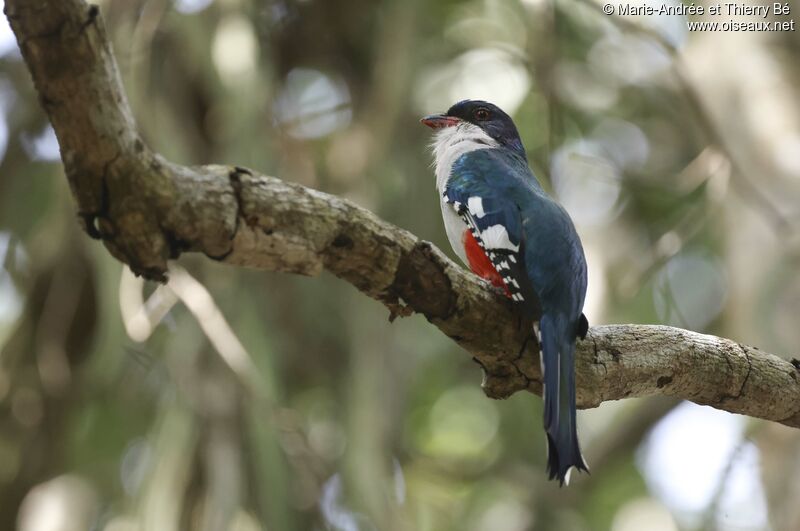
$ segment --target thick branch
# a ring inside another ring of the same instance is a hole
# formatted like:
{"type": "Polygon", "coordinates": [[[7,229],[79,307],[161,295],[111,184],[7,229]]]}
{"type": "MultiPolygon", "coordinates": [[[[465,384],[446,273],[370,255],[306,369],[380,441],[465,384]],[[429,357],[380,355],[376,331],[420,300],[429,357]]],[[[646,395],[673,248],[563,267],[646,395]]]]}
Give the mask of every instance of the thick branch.
{"type": "MultiPolygon", "coordinates": [[[[163,280],[168,260],[186,252],[201,252],[224,263],[313,276],[326,269],[387,306],[394,316],[420,313],[474,356],[486,372],[484,388],[488,396],[502,398],[522,389],[542,391],[536,344],[519,353],[531,327],[519,320],[508,300],[446,258],[438,249],[352,203],[330,195],[241,168],[224,166],[182,167],[170,163],[148,149],[139,137],[97,9],[81,0],[6,0],[6,11],[42,101],[58,137],[66,172],[88,234],[102,240],[111,253],[141,275],[163,280]]],[[[664,326],[613,325],[593,327],[585,341],[579,342],[577,360],[578,401],[582,407],[594,407],[607,400],[656,394],[671,395],[718,408],[800,427],[800,387],[796,367],[782,359],[732,341],[664,326]]]]}

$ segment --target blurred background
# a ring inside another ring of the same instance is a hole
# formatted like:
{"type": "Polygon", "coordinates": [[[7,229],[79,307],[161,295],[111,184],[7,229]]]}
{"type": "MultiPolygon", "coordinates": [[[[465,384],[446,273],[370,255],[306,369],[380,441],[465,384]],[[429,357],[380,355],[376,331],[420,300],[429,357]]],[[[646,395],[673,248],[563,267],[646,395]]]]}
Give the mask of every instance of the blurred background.
{"type": "MultiPolygon", "coordinates": [[[[540,398],[522,392],[501,403],[482,396],[479,370],[462,350],[418,316],[389,323],[387,310],[329,274],[309,279],[227,267],[199,257],[183,256],[165,288],[140,281],[79,229],[56,143],[5,19],[0,21],[0,529],[28,531],[313,530],[523,531],[528,530],[800,530],[800,431],[665,398],[624,400],[579,413],[581,439],[593,475],[576,475],[568,489],[546,481],[540,398]]],[[[349,198],[450,253],[440,219],[428,148],[430,133],[417,119],[466,97],[490,99],[515,116],[536,174],[572,213],[584,243],[591,273],[586,312],[591,323],[662,323],[732,338],[788,358],[800,355],[800,33],[688,33],[684,17],[607,17],[592,0],[481,0],[425,2],[421,0],[103,0],[100,4],[134,112],[148,144],[178,164],[234,163],[349,198]]]]}

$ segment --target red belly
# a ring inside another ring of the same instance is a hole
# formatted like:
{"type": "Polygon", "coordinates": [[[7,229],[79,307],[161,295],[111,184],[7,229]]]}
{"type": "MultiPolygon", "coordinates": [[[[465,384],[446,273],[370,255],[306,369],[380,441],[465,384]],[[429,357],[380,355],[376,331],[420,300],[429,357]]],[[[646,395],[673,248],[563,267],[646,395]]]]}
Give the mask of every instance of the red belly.
{"type": "Polygon", "coordinates": [[[493,265],[491,261],[479,244],[468,228],[463,234],[462,239],[466,256],[471,270],[480,277],[490,282],[493,286],[504,289],[509,298],[511,295],[502,278],[493,265]]]}

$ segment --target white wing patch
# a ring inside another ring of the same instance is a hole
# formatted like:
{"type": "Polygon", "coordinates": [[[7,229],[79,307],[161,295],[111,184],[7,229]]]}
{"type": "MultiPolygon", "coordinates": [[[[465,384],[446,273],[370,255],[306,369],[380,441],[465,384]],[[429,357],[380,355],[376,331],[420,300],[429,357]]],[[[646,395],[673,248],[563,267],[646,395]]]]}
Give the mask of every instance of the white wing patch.
{"type": "Polygon", "coordinates": [[[484,211],[482,198],[477,196],[473,196],[468,198],[467,204],[467,208],[473,216],[479,219],[485,216],[485,211],[484,211]]]}
{"type": "Polygon", "coordinates": [[[515,245],[511,242],[506,228],[503,225],[497,224],[481,231],[481,237],[486,248],[493,249],[506,249],[516,253],[519,252],[519,245],[515,245]]]}

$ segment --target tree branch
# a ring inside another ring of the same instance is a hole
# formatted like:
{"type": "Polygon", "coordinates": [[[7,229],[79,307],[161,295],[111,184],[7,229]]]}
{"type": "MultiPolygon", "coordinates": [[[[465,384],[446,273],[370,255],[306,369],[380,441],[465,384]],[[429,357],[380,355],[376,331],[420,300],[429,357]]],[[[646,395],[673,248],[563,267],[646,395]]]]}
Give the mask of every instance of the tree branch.
{"type": "MultiPolygon", "coordinates": [[[[121,84],[117,66],[97,8],[79,0],[6,0],[5,9],[43,104],[57,134],[65,169],[85,230],[136,273],[163,282],[168,262],[184,252],[200,252],[223,263],[312,276],[326,269],[388,307],[392,317],[418,312],[474,356],[486,373],[483,386],[488,397],[504,398],[521,389],[542,392],[537,345],[531,343],[520,353],[531,325],[520,321],[507,299],[449,260],[440,250],[349,201],[239,167],[218,166],[188,167],[174,165],[149,149],[139,136],[121,84]]],[[[595,407],[603,401],[656,394],[670,395],[726,410],[800,427],[800,386],[797,368],[781,358],[729,340],[664,326],[613,325],[592,327],[586,340],[578,343],[576,372],[580,407],[595,407]]]]}

